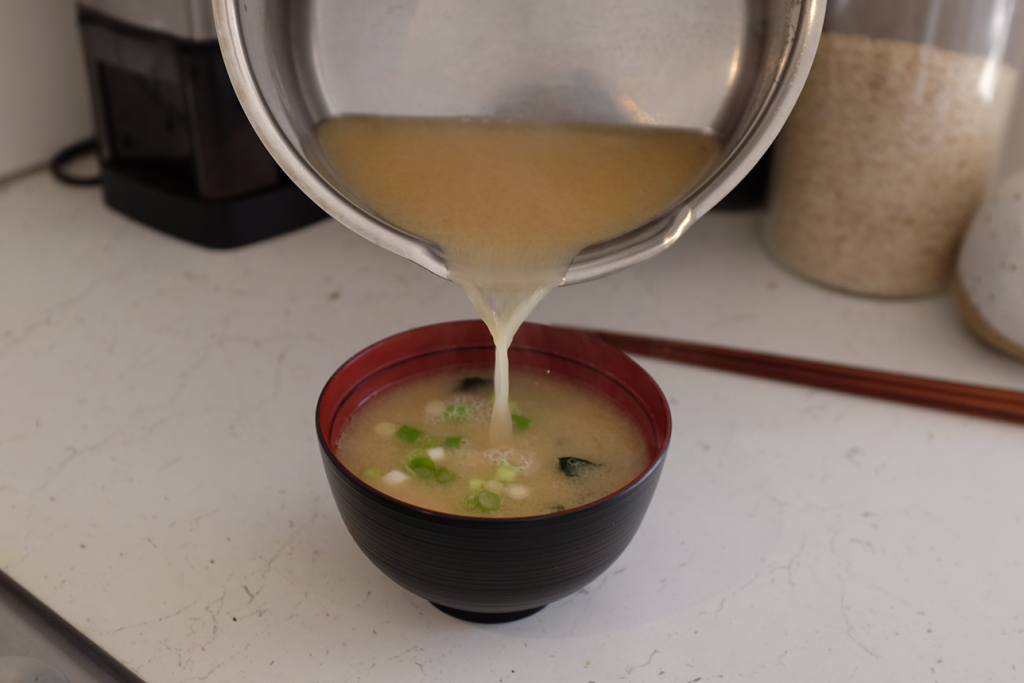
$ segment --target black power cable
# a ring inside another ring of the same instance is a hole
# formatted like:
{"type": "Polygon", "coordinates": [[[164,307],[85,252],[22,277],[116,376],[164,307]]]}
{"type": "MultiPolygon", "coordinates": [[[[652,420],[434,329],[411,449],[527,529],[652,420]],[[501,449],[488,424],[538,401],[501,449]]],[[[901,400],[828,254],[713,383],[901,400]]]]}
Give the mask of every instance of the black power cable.
{"type": "Polygon", "coordinates": [[[94,137],[67,147],[56,154],[50,162],[50,170],[59,181],[73,185],[85,186],[99,184],[102,179],[102,173],[92,176],[78,176],[69,174],[64,166],[79,158],[97,152],[97,141],[94,137]]]}

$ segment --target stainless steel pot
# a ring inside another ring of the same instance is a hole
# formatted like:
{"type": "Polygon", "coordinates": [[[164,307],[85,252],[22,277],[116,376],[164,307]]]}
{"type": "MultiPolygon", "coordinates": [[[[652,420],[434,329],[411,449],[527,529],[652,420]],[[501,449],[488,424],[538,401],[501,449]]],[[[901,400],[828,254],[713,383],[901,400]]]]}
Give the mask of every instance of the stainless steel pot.
{"type": "Polygon", "coordinates": [[[720,137],[723,149],[704,178],[662,216],[618,238],[589,247],[574,259],[565,278],[566,285],[602,276],[650,258],[674,243],[686,228],[728,194],[766,151],[792,108],[806,78],[821,31],[825,0],[431,0],[213,0],[218,36],[235,90],[258,135],[284,170],[321,207],[353,231],[443,277],[448,276],[443,253],[437,246],[415,237],[373,215],[334,173],[314,132],[317,122],[345,114],[500,117],[663,126],[713,132],[720,137]]]}

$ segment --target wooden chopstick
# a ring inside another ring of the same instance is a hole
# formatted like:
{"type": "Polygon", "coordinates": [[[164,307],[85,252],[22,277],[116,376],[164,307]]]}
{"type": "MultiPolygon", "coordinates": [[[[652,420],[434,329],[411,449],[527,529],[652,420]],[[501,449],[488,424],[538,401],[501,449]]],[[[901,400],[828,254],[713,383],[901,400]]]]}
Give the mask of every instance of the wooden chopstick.
{"type": "Polygon", "coordinates": [[[579,330],[588,332],[624,352],[720,370],[943,410],[1024,424],[1024,393],[897,374],[700,344],[595,330],[579,330]]]}

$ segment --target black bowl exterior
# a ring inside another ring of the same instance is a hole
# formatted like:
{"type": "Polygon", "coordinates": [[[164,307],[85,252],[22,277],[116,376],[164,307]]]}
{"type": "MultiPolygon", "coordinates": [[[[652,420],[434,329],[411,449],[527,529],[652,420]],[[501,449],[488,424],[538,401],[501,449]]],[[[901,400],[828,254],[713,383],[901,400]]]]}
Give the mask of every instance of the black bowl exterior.
{"type": "Polygon", "coordinates": [[[578,591],[606,570],[625,549],[638,529],[651,500],[661,471],[663,459],[630,487],[589,506],[539,518],[482,519],[435,514],[400,504],[381,496],[338,466],[331,453],[322,448],[327,477],[345,525],[362,551],[384,574],[411,592],[434,603],[468,612],[497,613],[516,612],[540,607],[578,591]]]}
{"type": "Polygon", "coordinates": [[[327,477],[345,525],[361,550],[383,573],[411,592],[449,610],[480,615],[523,615],[579,590],[608,568],[632,540],[652,499],[668,447],[672,421],[667,402],[654,380],[626,355],[585,333],[524,323],[509,353],[517,367],[542,369],[569,380],[583,382],[618,405],[644,432],[651,463],[637,479],[609,496],[582,507],[548,515],[520,518],[484,518],[437,513],[403,503],[367,485],[342,465],[332,450],[348,418],[377,392],[423,372],[456,367],[481,367],[493,362],[493,342],[481,321],[460,321],[411,330],[378,342],[347,361],[328,382],[317,406],[317,433],[327,477]]]}

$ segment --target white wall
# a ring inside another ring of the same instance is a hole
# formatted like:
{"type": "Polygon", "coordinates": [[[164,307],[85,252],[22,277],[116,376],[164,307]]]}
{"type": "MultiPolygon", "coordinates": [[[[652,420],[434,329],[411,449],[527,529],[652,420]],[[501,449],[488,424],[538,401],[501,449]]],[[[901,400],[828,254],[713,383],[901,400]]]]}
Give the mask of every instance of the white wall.
{"type": "Polygon", "coordinates": [[[0,178],[45,161],[63,146],[92,135],[92,122],[87,81],[73,0],[0,0],[0,178]]]}

